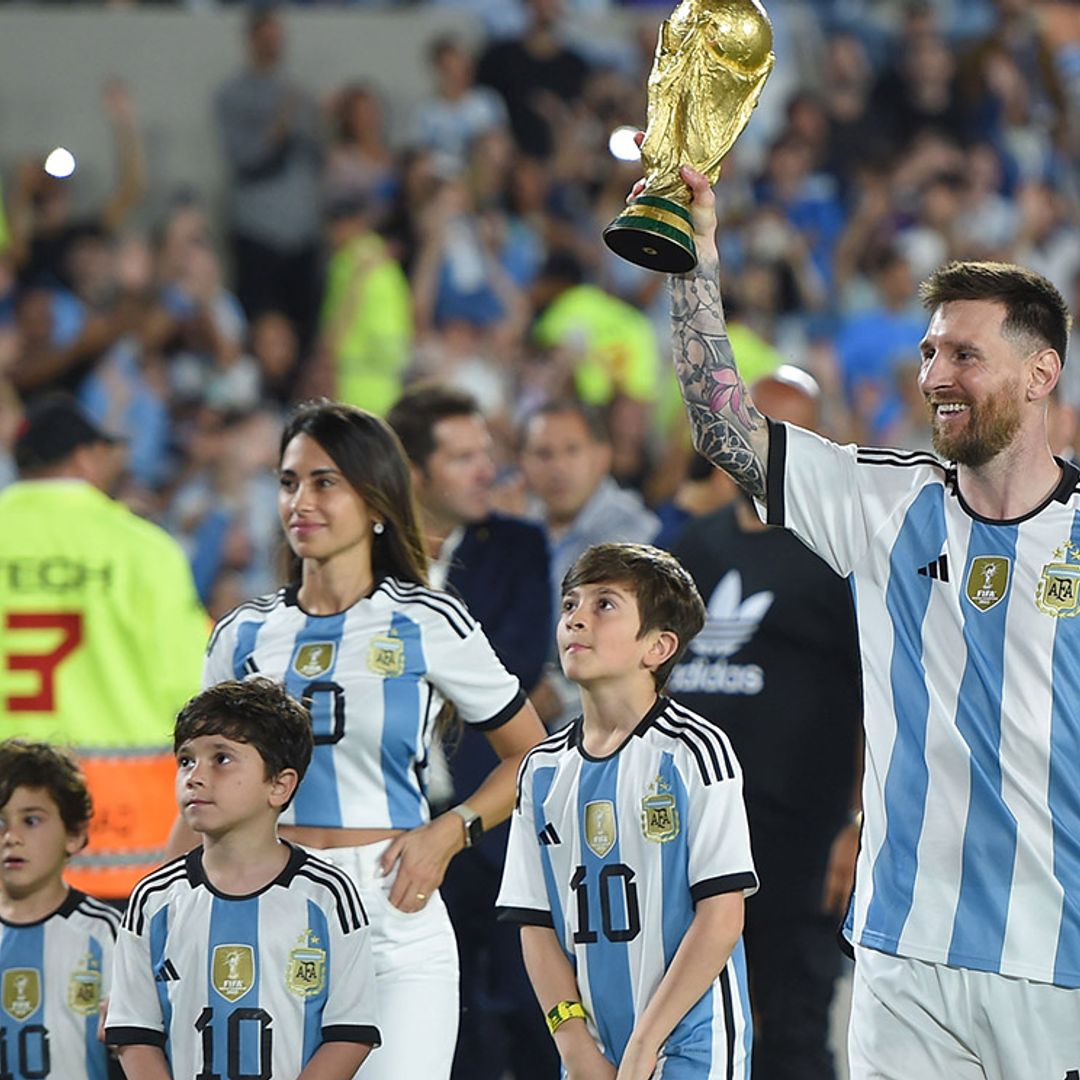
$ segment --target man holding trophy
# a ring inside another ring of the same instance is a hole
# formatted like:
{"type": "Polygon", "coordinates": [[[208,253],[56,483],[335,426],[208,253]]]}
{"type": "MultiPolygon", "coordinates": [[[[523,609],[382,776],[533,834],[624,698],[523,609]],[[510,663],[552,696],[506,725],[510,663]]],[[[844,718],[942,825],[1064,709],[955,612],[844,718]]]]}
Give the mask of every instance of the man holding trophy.
{"type": "Polygon", "coordinates": [[[650,83],[649,130],[642,145],[646,176],[606,236],[614,250],[644,265],[683,275],[672,277],[673,358],[699,451],[736,480],[771,524],[790,528],[840,574],[852,577],[863,657],[866,746],[863,835],[854,895],[844,930],[857,958],[848,1053],[853,1080],[1069,1078],[1080,1076],[1080,777],[1080,470],[1052,456],[1047,439],[1047,402],[1060,377],[1070,320],[1063,298],[1046,279],[1021,267],[996,263],[954,263],[933,273],[920,290],[929,318],[918,381],[931,416],[935,454],[842,446],[760,415],[746,392],[728,340],[720,291],[714,196],[717,167],[768,72],[761,39],[745,29],[765,17],[757,3],[685,2],[665,27],[650,83]],[[643,233],[632,246],[619,235],[630,228],[651,229],[662,241],[643,233]],[[722,109],[727,120],[713,115],[715,143],[703,139],[712,111],[722,109]],[[653,204],[655,190],[684,212],[653,204]],[[672,219],[693,226],[690,241],[672,219]],[[721,27],[744,34],[723,41],[721,27]],[[740,85],[748,97],[724,96],[740,85]]]}

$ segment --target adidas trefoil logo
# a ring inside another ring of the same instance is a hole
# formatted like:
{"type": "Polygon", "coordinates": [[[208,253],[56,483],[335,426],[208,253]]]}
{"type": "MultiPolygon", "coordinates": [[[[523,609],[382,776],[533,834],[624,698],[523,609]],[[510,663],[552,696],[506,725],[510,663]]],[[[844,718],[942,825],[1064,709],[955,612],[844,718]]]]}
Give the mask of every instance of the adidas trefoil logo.
{"type": "Polygon", "coordinates": [[[947,583],[949,579],[948,555],[944,553],[926,565],[918,568],[917,572],[919,576],[927,577],[947,583]]]}
{"type": "Polygon", "coordinates": [[[732,569],[723,577],[714,590],[708,603],[705,626],[690,644],[690,650],[700,656],[730,658],[752,638],[773,602],[775,593],[766,590],[743,599],[741,576],[738,570],[732,569]]]}

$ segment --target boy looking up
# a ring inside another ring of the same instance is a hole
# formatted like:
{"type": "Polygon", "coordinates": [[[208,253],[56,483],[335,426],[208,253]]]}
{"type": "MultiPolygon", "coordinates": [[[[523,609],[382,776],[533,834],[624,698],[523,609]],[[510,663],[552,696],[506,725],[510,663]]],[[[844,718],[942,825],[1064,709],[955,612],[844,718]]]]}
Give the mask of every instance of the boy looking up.
{"type": "Polygon", "coordinates": [[[117,1047],[128,1080],[179,1080],[195,1076],[272,1076],[279,1080],[349,1080],[380,1039],[374,1022],[373,971],[366,915],[354,886],[342,872],[277,837],[277,817],[291,800],[311,758],[313,742],[308,712],[271,679],[222,682],[194,697],[178,715],[174,732],[177,801],[186,824],[202,836],[202,845],[144,878],[134,891],[119,934],[114,992],[108,1011],[106,1040],[117,1047]]]}
{"type": "Polygon", "coordinates": [[[526,966],[570,1080],[647,1080],[659,1066],[665,1077],[700,1080],[749,1075],[750,1016],[741,943],[744,897],[757,889],[742,794],[741,771],[726,737],[716,728],[659,693],[686,645],[704,623],[704,607],[692,579],[673,557],[650,546],[619,543],[591,546],[565,576],[556,643],[564,672],[581,689],[582,717],[529,751],[522,766],[499,905],[503,917],[520,923],[526,966]]]}
{"type": "Polygon", "coordinates": [[[84,778],[72,759],[48,745],[13,739],[0,743],[0,1028],[0,1075],[6,1080],[24,1080],[51,1075],[73,1080],[102,1080],[109,1075],[108,1052],[97,1036],[99,1005],[106,994],[120,914],[66,884],[62,876],[67,859],[85,846],[92,805],[84,778]]]}

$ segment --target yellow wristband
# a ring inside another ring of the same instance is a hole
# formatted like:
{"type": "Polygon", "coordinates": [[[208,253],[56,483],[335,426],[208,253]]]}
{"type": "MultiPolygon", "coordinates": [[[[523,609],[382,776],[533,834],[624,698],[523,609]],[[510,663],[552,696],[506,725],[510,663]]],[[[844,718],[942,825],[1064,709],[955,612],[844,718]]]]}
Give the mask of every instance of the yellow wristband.
{"type": "Polygon", "coordinates": [[[586,1012],[580,1002],[565,1000],[555,1005],[546,1015],[546,1020],[549,1030],[552,1035],[568,1020],[575,1018],[586,1019],[586,1012]]]}

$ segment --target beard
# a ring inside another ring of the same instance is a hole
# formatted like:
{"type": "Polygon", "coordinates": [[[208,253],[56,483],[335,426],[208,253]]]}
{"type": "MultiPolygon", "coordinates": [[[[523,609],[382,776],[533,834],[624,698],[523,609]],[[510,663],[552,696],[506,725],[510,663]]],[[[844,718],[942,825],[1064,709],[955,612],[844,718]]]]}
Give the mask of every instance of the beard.
{"type": "Polygon", "coordinates": [[[1016,384],[1009,384],[981,403],[969,402],[968,419],[962,430],[954,432],[944,431],[932,408],[932,442],[934,449],[943,459],[971,468],[979,468],[987,464],[1011,443],[1021,425],[1021,415],[1016,384]]]}

